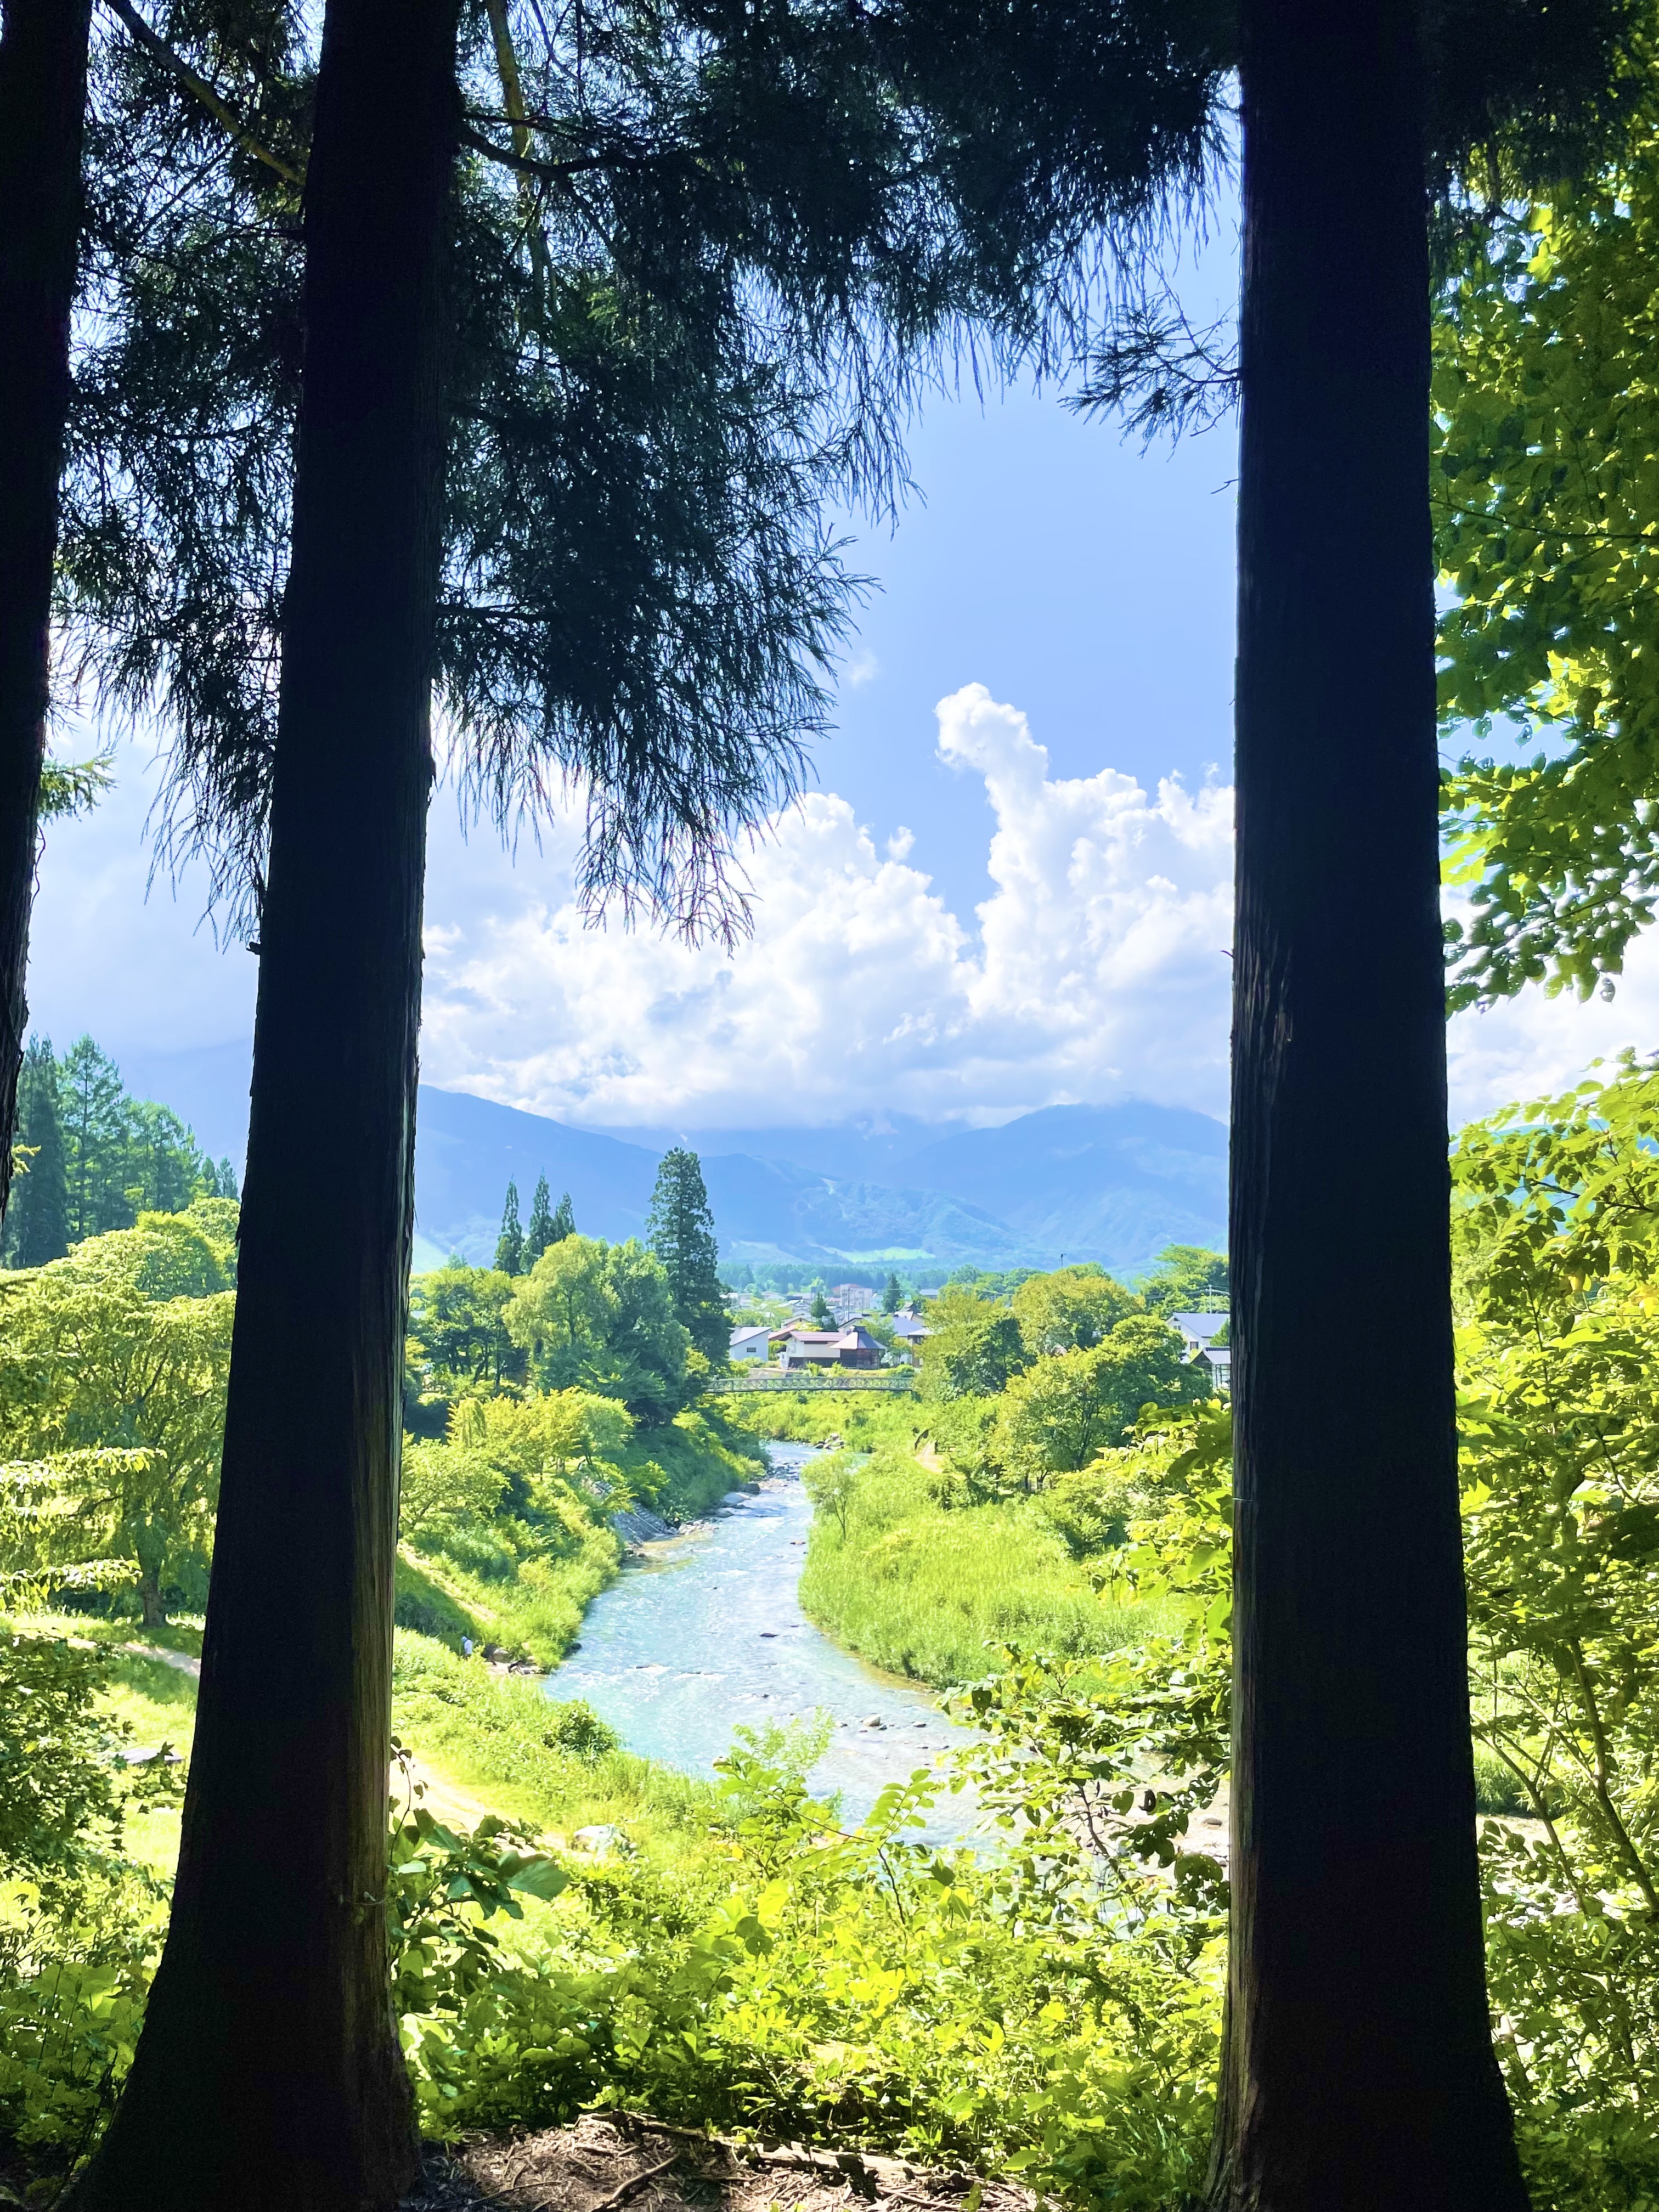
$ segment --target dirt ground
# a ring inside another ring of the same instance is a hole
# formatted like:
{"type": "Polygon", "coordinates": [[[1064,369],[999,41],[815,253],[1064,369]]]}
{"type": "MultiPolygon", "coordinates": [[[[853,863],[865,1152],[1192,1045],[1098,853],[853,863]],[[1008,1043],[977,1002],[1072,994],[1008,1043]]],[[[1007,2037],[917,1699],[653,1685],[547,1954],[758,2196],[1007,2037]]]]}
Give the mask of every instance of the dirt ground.
{"type": "Polygon", "coordinates": [[[769,2149],[731,2145],[648,2120],[588,2117],[569,2127],[524,2136],[483,2137],[428,2156],[424,2183],[404,2201],[403,2212],[842,2212],[856,2202],[955,2212],[972,2197],[984,2212],[1031,2212],[1032,2195],[1004,2182],[978,2182],[969,2174],[915,2166],[897,2159],[783,2147],[769,2149]]]}

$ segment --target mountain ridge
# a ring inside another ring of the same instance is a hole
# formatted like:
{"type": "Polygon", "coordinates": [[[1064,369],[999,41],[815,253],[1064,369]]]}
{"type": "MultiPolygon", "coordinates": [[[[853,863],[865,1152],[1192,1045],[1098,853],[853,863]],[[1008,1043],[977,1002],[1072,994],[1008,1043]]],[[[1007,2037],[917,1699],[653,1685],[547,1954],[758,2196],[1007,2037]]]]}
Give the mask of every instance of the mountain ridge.
{"type": "MultiPolygon", "coordinates": [[[[579,1229],[611,1240],[642,1235],[658,1162],[670,1144],[689,1142],[702,1156],[723,1257],[730,1261],[793,1261],[833,1274],[907,1263],[995,1267],[1093,1259],[1126,1274],[1139,1272],[1170,1242],[1221,1246],[1225,1236],[1227,1128],[1206,1115],[1145,1101],[1042,1108],[992,1127],[946,1131],[912,1115],[871,1113],[827,1124],[679,1132],[669,1125],[630,1130],[588,1130],[455,1090],[421,1086],[416,1146],[416,1266],[438,1266],[453,1249],[477,1262],[493,1257],[507,1180],[515,1178],[526,1216],[538,1176],[546,1173],[554,1197],[569,1189],[579,1229]]],[[[240,1162],[246,1142],[250,1045],[233,1042],[175,1052],[134,1052],[118,1056],[130,1089],[173,1105],[210,1151],[240,1162]]]]}
{"type": "MultiPolygon", "coordinates": [[[[753,1144],[775,1139],[771,1153],[720,1149],[736,1133],[684,1133],[699,1151],[724,1259],[792,1261],[835,1267],[908,1261],[1004,1267],[1091,1259],[1130,1273],[1146,1267],[1168,1243],[1219,1243],[1224,1237],[1227,1133],[1224,1125],[1190,1110],[1133,1101],[1116,1106],[1045,1108],[996,1127],[934,1136],[922,1122],[872,1137],[856,1124],[740,1133],[753,1144]],[[873,1148],[903,1145],[890,1182],[861,1173],[873,1148]]],[[[422,1088],[416,1130],[417,1227],[428,1255],[439,1246],[481,1261],[492,1253],[507,1178],[514,1174],[526,1206],[538,1175],[545,1173],[554,1194],[569,1188],[579,1228],[605,1237],[641,1234],[659,1151],[617,1133],[585,1130],[460,1092],[422,1088]]]]}

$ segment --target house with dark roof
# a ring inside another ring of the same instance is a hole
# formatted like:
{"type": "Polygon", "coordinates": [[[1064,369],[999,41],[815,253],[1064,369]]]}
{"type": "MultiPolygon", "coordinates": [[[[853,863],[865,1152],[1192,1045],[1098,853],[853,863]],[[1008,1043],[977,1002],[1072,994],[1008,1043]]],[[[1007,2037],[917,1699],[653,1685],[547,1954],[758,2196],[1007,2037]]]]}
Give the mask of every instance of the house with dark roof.
{"type": "Polygon", "coordinates": [[[815,1330],[793,1328],[787,1332],[779,1353],[780,1364],[786,1370],[814,1367],[874,1368],[879,1365],[883,1350],[878,1341],[865,1329],[854,1325],[838,1330],[815,1330]]]}

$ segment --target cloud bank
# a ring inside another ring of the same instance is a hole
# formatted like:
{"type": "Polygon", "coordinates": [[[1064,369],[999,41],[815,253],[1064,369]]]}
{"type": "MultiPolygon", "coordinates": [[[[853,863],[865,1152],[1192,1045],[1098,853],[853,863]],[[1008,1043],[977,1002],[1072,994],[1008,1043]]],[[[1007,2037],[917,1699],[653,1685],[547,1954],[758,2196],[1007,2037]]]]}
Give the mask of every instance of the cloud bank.
{"type": "MultiPolygon", "coordinates": [[[[992,891],[970,916],[957,915],[916,866],[910,826],[864,822],[842,796],[815,793],[776,820],[751,857],[755,934],[736,956],[584,924],[573,898],[574,823],[510,861],[487,830],[464,840],[450,806],[434,809],[422,1066],[426,1079],[588,1125],[757,1127],[893,1111],[952,1121],[1000,1120],[1045,1104],[1140,1097],[1225,1115],[1231,918],[1231,790],[1165,780],[1152,793],[1114,769],[1058,779],[1021,712],[970,684],[937,707],[939,757],[982,785],[994,823],[986,863],[992,891]]],[[[258,965],[238,946],[222,952],[198,922],[199,886],[146,890],[145,817],[156,775],[133,751],[116,790],[89,819],[49,831],[34,920],[30,996],[33,1022],[63,1045],[86,1027],[112,1049],[173,1050],[249,1035],[258,965]]],[[[1488,1013],[1460,1015],[1449,1030],[1453,1123],[1571,1084],[1596,1056],[1659,1047],[1659,930],[1639,940],[1611,1003],[1528,994],[1488,1013]]]]}
{"type": "Polygon", "coordinates": [[[510,906],[464,915],[444,894],[447,845],[433,880],[422,1060],[426,1078],[564,1118],[612,1126],[669,1120],[690,1127],[821,1120],[870,1109],[994,1119],[1050,1103],[1139,1095],[1221,1110],[1225,1103],[1231,793],[1164,781],[1153,796],[1118,772],[1055,781],[1021,713],[970,684],[937,708],[940,757],[982,780],[995,823],[987,865],[994,887],[971,933],[909,861],[911,835],[899,826],[881,844],[842,797],[815,793],[778,818],[750,860],[756,932],[737,956],[584,926],[572,901],[548,904],[526,884],[510,906]]]}

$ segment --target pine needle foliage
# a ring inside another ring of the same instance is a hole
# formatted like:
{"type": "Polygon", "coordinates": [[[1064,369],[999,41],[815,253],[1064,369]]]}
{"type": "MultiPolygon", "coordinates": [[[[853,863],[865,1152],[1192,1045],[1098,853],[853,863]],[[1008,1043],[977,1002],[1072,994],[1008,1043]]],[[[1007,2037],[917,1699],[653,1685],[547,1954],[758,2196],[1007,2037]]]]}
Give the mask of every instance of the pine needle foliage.
{"type": "MultiPolygon", "coordinates": [[[[805,747],[826,720],[828,674],[860,592],[831,532],[832,501],[890,509],[905,485],[902,428],[926,380],[948,373],[965,342],[971,369],[1054,361],[1100,273],[1147,251],[1174,196],[1195,198],[1218,163],[1223,11],[1194,0],[953,7],[927,0],[868,8],[602,0],[556,13],[532,1],[464,17],[453,216],[448,501],[436,648],[437,734],[465,807],[514,836],[574,804],[586,813],[582,896],[729,940],[747,918],[737,848],[803,781],[805,747]]],[[[301,348],[299,210],[315,66],[305,15],[273,0],[176,0],[155,27],[237,123],[228,130],[149,43],[112,29],[94,56],[87,269],[64,502],[61,615],[86,681],[110,712],[161,712],[173,731],[162,857],[204,856],[227,927],[253,927],[261,899],[301,348]]]]}
{"type": "Polygon", "coordinates": [[[676,1315],[695,1348],[712,1365],[723,1366],[728,1352],[730,1322],[718,1275],[718,1249],[712,1215],[698,1155],[686,1147],[673,1147],[660,1162],[647,1218],[647,1235],[651,1249],[667,1273],[676,1315]]]}

